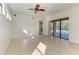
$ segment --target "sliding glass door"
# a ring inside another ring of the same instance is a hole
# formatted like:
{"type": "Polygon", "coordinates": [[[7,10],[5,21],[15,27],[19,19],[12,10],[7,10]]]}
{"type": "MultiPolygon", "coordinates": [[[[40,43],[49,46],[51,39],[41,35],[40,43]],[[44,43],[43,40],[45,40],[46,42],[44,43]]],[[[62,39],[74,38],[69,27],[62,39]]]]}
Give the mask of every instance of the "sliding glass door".
{"type": "Polygon", "coordinates": [[[62,20],[61,23],[61,38],[65,38],[68,39],[69,37],[69,20],[62,20]]]}
{"type": "Polygon", "coordinates": [[[54,31],[53,35],[59,37],[60,37],[60,21],[54,21],[53,23],[55,24],[53,24],[54,26],[53,30],[54,29],[53,33],[54,31]]]}
{"type": "Polygon", "coordinates": [[[61,18],[63,19],[53,20],[53,36],[60,37],[60,38],[69,39],[69,20],[68,19],[70,18],[61,18]]]}

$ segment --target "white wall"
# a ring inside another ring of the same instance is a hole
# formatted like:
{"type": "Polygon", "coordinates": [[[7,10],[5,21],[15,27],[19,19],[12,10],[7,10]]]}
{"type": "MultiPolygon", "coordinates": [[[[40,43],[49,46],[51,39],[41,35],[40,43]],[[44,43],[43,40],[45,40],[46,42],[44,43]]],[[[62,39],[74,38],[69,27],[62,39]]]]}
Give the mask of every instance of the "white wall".
{"type": "Polygon", "coordinates": [[[43,34],[45,35],[49,35],[49,28],[47,27],[49,27],[48,23],[49,25],[49,21],[50,19],[48,15],[46,15],[43,20],[43,34]]]}
{"type": "Polygon", "coordinates": [[[52,20],[55,19],[61,18],[69,16],[69,40],[76,43],[79,43],[79,6],[72,8],[58,13],[52,15],[51,18],[52,20]]]}
{"type": "Polygon", "coordinates": [[[39,19],[37,14],[35,14],[37,15],[33,14],[28,13],[30,14],[25,13],[27,14],[16,14],[16,16],[13,16],[12,21],[12,25],[13,29],[12,32],[13,30],[12,34],[13,32],[12,37],[15,38],[21,38],[34,35],[38,35],[39,33],[39,19]],[[34,19],[31,18],[34,17],[34,19]],[[26,32],[28,33],[25,33],[26,32]]]}
{"type": "Polygon", "coordinates": [[[7,48],[7,47],[11,40],[11,25],[9,20],[4,16],[0,14],[0,54],[3,54],[4,52],[7,48]]]}

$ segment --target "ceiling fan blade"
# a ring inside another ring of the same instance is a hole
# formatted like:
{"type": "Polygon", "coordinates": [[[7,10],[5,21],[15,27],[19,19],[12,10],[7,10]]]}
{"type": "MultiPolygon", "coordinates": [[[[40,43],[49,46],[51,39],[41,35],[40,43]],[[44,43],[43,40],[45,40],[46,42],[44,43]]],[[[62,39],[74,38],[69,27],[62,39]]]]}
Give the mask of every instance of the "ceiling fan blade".
{"type": "Polygon", "coordinates": [[[31,8],[30,8],[27,10],[36,10],[31,8]]]}
{"type": "Polygon", "coordinates": [[[35,8],[39,8],[40,6],[38,3],[35,8]]]}
{"type": "Polygon", "coordinates": [[[45,9],[39,9],[39,11],[45,11],[45,9]]]}

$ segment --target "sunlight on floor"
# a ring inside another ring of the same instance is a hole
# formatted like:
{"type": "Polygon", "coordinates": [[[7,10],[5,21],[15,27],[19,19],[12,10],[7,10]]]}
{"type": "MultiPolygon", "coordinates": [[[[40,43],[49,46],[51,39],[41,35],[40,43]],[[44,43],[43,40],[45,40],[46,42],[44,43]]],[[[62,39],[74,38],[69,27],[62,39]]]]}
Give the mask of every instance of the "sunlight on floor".
{"type": "Polygon", "coordinates": [[[35,49],[32,55],[41,55],[41,53],[36,49],[35,49]]]}
{"type": "Polygon", "coordinates": [[[36,49],[34,51],[32,55],[36,55],[40,54],[44,55],[46,51],[47,46],[44,44],[40,42],[36,49]]]}

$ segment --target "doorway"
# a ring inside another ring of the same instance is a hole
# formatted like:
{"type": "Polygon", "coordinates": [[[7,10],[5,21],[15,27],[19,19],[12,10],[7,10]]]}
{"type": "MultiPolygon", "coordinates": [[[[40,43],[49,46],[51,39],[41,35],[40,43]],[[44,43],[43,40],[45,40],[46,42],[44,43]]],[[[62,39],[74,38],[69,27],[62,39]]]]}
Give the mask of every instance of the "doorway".
{"type": "Polygon", "coordinates": [[[65,39],[69,39],[69,17],[65,18],[64,18],[51,21],[52,23],[53,21],[53,36],[54,36],[65,39]]]}
{"type": "Polygon", "coordinates": [[[39,22],[39,34],[40,36],[43,32],[43,23],[41,19],[39,22]]]}

